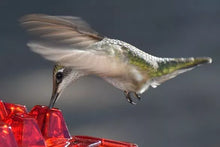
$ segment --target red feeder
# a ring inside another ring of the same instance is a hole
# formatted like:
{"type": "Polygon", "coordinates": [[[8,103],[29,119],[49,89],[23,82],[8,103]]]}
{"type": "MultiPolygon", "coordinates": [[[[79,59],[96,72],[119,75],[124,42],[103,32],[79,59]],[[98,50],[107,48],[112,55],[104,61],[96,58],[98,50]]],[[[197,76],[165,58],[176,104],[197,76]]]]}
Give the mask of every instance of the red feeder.
{"type": "Polygon", "coordinates": [[[10,127],[5,123],[0,121],[0,146],[3,147],[17,147],[17,144],[14,136],[12,132],[11,127],[10,127]]]}
{"type": "Polygon", "coordinates": [[[100,142],[100,146],[98,147],[137,147],[137,145],[132,143],[123,142],[117,141],[106,139],[93,137],[87,136],[74,136],[74,139],[78,140],[82,142],[87,141],[91,141],[95,142],[95,141],[97,142],[98,141],[100,142]]]}
{"type": "Polygon", "coordinates": [[[3,102],[0,100],[0,120],[4,120],[8,115],[8,114],[5,107],[3,102]]]}
{"type": "Polygon", "coordinates": [[[132,143],[122,142],[106,139],[92,137],[86,136],[73,136],[71,137],[62,114],[62,112],[58,109],[53,108],[51,109],[45,106],[40,106],[38,105],[33,108],[29,114],[27,114],[27,110],[25,106],[14,104],[0,102],[0,147],[21,147],[25,146],[32,147],[75,147],[88,147],[86,146],[93,147],[137,147],[137,145],[132,143]]]}
{"type": "Polygon", "coordinates": [[[45,147],[45,141],[42,135],[37,123],[35,119],[30,116],[26,114],[18,115],[15,114],[11,116],[11,117],[4,121],[11,126],[13,134],[14,134],[16,141],[18,145],[19,146],[23,147],[24,146],[32,146],[45,147]]]}
{"type": "Polygon", "coordinates": [[[27,114],[27,108],[25,106],[17,104],[5,103],[4,104],[4,105],[9,117],[14,114],[19,114],[19,115],[23,114],[27,114]]]}
{"type": "Polygon", "coordinates": [[[68,130],[61,111],[57,109],[53,108],[52,109],[48,109],[48,107],[37,105],[39,106],[36,106],[31,110],[30,115],[34,116],[34,117],[37,121],[42,133],[45,139],[54,137],[57,138],[71,138],[71,137],[68,130]]]}

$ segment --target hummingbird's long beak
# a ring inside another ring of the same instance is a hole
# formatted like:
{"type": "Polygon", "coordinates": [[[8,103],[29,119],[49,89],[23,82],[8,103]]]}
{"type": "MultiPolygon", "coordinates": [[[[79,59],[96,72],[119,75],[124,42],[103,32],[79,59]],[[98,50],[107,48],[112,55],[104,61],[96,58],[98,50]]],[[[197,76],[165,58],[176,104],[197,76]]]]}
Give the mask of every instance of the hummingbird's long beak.
{"type": "Polygon", "coordinates": [[[52,94],[50,101],[49,106],[48,106],[50,109],[54,107],[54,105],[60,94],[60,91],[58,87],[59,87],[59,84],[56,83],[54,79],[53,85],[53,89],[52,94]]]}
{"type": "Polygon", "coordinates": [[[56,101],[60,94],[61,93],[56,92],[54,93],[53,93],[50,100],[49,107],[50,109],[53,108],[56,101]]]}

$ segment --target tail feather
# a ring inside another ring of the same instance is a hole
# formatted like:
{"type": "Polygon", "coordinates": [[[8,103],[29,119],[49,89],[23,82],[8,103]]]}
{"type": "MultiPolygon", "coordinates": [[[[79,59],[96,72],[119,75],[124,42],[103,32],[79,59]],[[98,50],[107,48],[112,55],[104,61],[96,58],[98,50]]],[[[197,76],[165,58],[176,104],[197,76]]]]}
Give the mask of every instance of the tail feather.
{"type": "Polygon", "coordinates": [[[199,57],[195,58],[169,58],[165,59],[162,61],[158,62],[158,67],[157,71],[153,74],[152,82],[151,86],[155,88],[158,84],[159,85],[164,82],[170,79],[175,77],[180,74],[190,70],[197,66],[204,64],[211,63],[212,63],[212,59],[209,57],[199,57]]]}
{"type": "MultiPolygon", "coordinates": [[[[212,63],[212,59],[209,57],[198,57],[196,58],[187,58],[182,60],[184,61],[180,61],[180,64],[182,64],[181,67],[182,65],[182,69],[187,68],[189,68],[204,64],[211,63],[212,63]]],[[[176,59],[178,63],[178,61],[180,59],[176,59]]]]}

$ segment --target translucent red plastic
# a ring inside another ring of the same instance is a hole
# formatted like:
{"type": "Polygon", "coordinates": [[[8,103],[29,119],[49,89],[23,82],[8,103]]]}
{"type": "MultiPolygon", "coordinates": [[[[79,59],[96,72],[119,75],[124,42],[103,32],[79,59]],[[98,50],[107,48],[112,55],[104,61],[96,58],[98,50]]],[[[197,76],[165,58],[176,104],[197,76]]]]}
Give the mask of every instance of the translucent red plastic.
{"type": "Polygon", "coordinates": [[[100,141],[101,143],[99,147],[137,147],[137,145],[132,143],[123,142],[111,140],[109,139],[105,139],[93,137],[87,136],[75,136],[73,137],[77,140],[83,141],[82,142],[87,140],[88,142],[88,140],[93,141],[100,141]]]}
{"type": "Polygon", "coordinates": [[[32,146],[45,147],[46,145],[45,141],[43,137],[36,121],[36,120],[29,115],[27,114],[26,114],[17,113],[13,114],[4,121],[6,123],[10,126],[14,135],[14,137],[18,145],[18,146],[22,147],[27,146],[32,146]]]}
{"type": "Polygon", "coordinates": [[[9,126],[5,123],[1,121],[0,122],[0,147],[17,147],[17,144],[13,133],[12,132],[11,127],[9,126]]]}
{"type": "Polygon", "coordinates": [[[8,114],[5,107],[3,102],[0,100],[0,121],[5,119],[8,115],[8,114]]]}
{"type": "Polygon", "coordinates": [[[53,108],[51,109],[45,106],[36,105],[28,114],[26,107],[21,105],[16,104],[4,103],[0,100],[0,147],[5,147],[3,146],[12,147],[24,147],[22,146],[34,147],[88,147],[86,146],[93,147],[137,147],[137,145],[132,143],[123,142],[106,139],[86,136],[73,136],[71,137],[62,114],[61,110],[53,108]]]}
{"type": "Polygon", "coordinates": [[[52,137],[59,138],[71,138],[71,137],[68,130],[61,111],[57,109],[53,108],[52,109],[48,109],[48,107],[38,105],[34,107],[29,114],[33,116],[37,121],[43,135],[45,139],[50,138],[54,138],[52,137]]]}
{"type": "Polygon", "coordinates": [[[9,117],[14,114],[19,114],[20,115],[29,113],[27,111],[27,108],[25,106],[17,104],[5,103],[4,104],[5,108],[9,116],[9,117]]]}

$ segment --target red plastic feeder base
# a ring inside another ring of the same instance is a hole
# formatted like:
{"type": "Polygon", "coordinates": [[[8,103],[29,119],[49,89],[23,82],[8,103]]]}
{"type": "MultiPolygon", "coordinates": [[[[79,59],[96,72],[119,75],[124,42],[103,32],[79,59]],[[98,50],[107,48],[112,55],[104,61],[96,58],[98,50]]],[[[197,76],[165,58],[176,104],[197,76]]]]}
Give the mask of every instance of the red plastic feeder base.
{"type": "Polygon", "coordinates": [[[51,109],[45,106],[41,106],[37,105],[28,113],[25,106],[16,104],[4,103],[0,100],[0,147],[22,147],[26,146],[31,147],[74,147],[88,147],[86,146],[93,147],[137,147],[137,145],[132,143],[123,142],[106,139],[86,136],[71,136],[69,132],[64,119],[61,110],[53,108],[51,109]]]}

